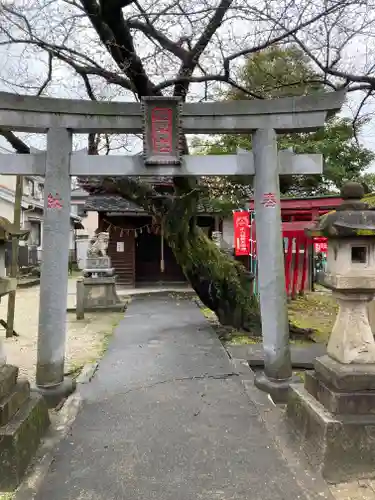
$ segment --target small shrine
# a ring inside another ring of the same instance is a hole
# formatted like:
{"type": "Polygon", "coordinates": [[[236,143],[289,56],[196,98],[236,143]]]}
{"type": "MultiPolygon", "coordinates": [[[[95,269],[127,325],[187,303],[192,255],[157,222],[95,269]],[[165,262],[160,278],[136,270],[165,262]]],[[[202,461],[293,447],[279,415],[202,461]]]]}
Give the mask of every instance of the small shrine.
{"type": "Polygon", "coordinates": [[[328,237],[328,256],[326,272],[322,275],[322,284],[331,290],[338,303],[339,311],[328,343],[326,355],[315,360],[314,371],[306,372],[304,385],[292,385],[287,407],[287,418],[292,436],[304,451],[311,463],[320,469],[325,479],[333,483],[375,475],[375,446],[372,436],[375,430],[375,343],[369,322],[368,305],[375,295],[375,212],[361,201],[364,195],[363,188],[359,183],[349,182],[342,187],[342,204],[336,210],[321,217],[314,227],[307,231],[309,236],[328,237]]]}

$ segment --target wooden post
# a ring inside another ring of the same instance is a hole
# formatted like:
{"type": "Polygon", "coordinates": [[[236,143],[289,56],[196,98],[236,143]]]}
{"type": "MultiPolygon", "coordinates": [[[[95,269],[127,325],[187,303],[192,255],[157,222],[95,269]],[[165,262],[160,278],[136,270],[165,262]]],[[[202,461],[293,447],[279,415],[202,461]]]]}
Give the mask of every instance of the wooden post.
{"type": "Polygon", "coordinates": [[[80,320],[84,319],[84,284],[83,277],[82,279],[78,279],[76,283],[76,320],[80,320]]]}
{"type": "MultiPolygon", "coordinates": [[[[21,221],[21,207],[23,191],[23,176],[17,174],[16,178],[16,182],[13,223],[16,230],[20,229],[21,221]]],[[[8,338],[14,336],[14,319],[15,313],[16,291],[15,289],[9,293],[8,300],[7,320],[6,337],[8,338]]],[[[14,237],[12,239],[12,248],[11,263],[10,276],[13,278],[17,278],[18,274],[18,247],[19,245],[18,238],[14,237]]]]}
{"type": "Polygon", "coordinates": [[[161,273],[164,273],[165,271],[164,251],[164,222],[162,218],[161,221],[161,252],[160,267],[161,273]]]}

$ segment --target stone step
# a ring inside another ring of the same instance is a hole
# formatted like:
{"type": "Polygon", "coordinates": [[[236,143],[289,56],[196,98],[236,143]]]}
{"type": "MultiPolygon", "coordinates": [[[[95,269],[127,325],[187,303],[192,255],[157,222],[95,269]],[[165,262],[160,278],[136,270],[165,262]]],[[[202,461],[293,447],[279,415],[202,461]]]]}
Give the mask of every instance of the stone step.
{"type": "Polygon", "coordinates": [[[12,417],[21,407],[25,403],[29,397],[30,393],[30,383],[26,380],[19,380],[12,390],[9,395],[4,398],[0,401],[0,427],[8,423],[12,417]]]}
{"type": "Polygon", "coordinates": [[[305,383],[304,385],[307,392],[320,402],[328,411],[335,415],[375,415],[375,391],[344,392],[335,390],[334,388],[318,379],[315,372],[305,372],[305,383]]]}
{"type": "Polygon", "coordinates": [[[0,428],[0,491],[6,492],[12,491],[18,487],[31,460],[35,454],[41,439],[48,427],[50,423],[48,411],[43,397],[36,393],[31,392],[29,399],[24,403],[20,409],[13,417],[9,423],[0,428]]]}
{"type": "Polygon", "coordinates": [[[18,375],[19,369],[15,366],[7,364],[0,366],[0,400],[6,397],[10,393],[17,382],[18,375]]]}
{"type": "MultiPolygon", "coordinates": [[[[294,368],[314,369],[315,358],[322,356],[326,353],[326,346],[323,344],[312,343],[307,345],[292,344],[290,345],[292,364],[294,368]]],[[[264,367],[264,356],[263,347],[261,343],[257,344],[237,345],[226,345],[226,349],[232,358],[239,359],[246,359],[249,363],[250,367],[264,367]]]]}
{"type": "Polygon", "coordinates": [[[286,414],[289,432],[288,436],[297,449],[305,454],[313,468],[318,470],[323,476],[325,480],[332,483],[347,482],[365,477],[373,477],[375,463],[373,437],[375,426],[375,415],[333,415],[304,388],[302,384],[291,386],[286,414]]]}

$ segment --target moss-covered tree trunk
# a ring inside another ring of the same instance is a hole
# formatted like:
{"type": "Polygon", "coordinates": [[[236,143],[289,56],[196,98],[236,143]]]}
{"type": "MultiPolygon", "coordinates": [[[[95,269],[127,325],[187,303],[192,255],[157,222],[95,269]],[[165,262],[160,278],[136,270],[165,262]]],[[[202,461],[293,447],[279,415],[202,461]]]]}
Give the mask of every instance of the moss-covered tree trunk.
{"type": "Polygon", "coordinates": [[[249,331],[253,335],[261,335],[260,317],[258,303],[252,289],[252,277],[242,264],[236,261],[216,246],[196,224],[195,218],[182,213],[179,209],[185,206],[181,202],[176,204],[164,217],[165,237],[185,275],[202,302],[216,314],[221,324],[249,331]]]}
{"type": "Polygon", "coordinates": [[[257,301],[252,291],[252,280],[243,265],[222,252],[212,241],[208,239],[201,229],[195,226],[187,232],[187,239],[181,239],[181,233],[172,233],[167,231],[166,238],[173,251],[177,261],[180,265],[191,285],[203,303],[209,308],[216,313],[221,324],[233,326],[238,329],[244,329],[255,335],[260,335],[261,331],[259,310],[257,301]]]}
{"type": "MultiPolygon", "coordinates": [[[[196,221],[197,207],[200,191],[195,181],[178,178],[174,179],[175,191],[173,195],[161,194],[148,184],[133,178],[107,178],[98,182],[100,189],[110,193],[118,194],[140,205],[157,220],[163,219],[165,237],[186,277],[202,302],[215,313],[222,324],[249,331],[253,335],[261,335],[260,313],[257,300],[252,291],[252,282],[250,275],[242,264],[236,261],[216,246],[197,225],[196,221]]],[[[89,179],[92,187],[93,180],[89,179]]],[[[82,184],[87,188],[87,183],[82,184]]]]}

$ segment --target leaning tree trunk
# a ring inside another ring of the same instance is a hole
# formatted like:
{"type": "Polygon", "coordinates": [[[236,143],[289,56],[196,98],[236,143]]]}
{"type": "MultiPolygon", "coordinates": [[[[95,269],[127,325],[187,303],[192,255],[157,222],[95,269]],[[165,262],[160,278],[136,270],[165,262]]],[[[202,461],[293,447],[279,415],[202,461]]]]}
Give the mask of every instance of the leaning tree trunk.
{"type": "Polygon", "coordinates": [[[236,261],[216,246],[195,223],[195,218],[182,217],[178,210],[170,210],[165,217],[165,237],[186,277],[203,303],[216,314],[221,324],[248,331],[253,335],[261,335],[260,313],[257,300],[252,291],[252,282],[251,275],[242,264],[236,261]]]}
{"type": "MultiPolygon", "coordinates": [[[[261,335],[261,324],[258,300],[253,293],[251,275],[242,264],[236,261],[216,246],[214,242],[208,238],[196,224],[197,205],[199,198],[199,190],[193,186],[186,186],[183,178],[175,180],[176,193],[172,195],[162,195],[146,183],[129,178],[107,178],[100,182],[100,190],[119,195],[140,205],[156,219],[163,219],[164,229],[164,235],[186,277],[202,302],[215,313],[222,324],[247,331],[252,335],[257,336],[261,335]]],[[[290,324],[290,332],[304,335],[310,331],[290,324]]]]}

